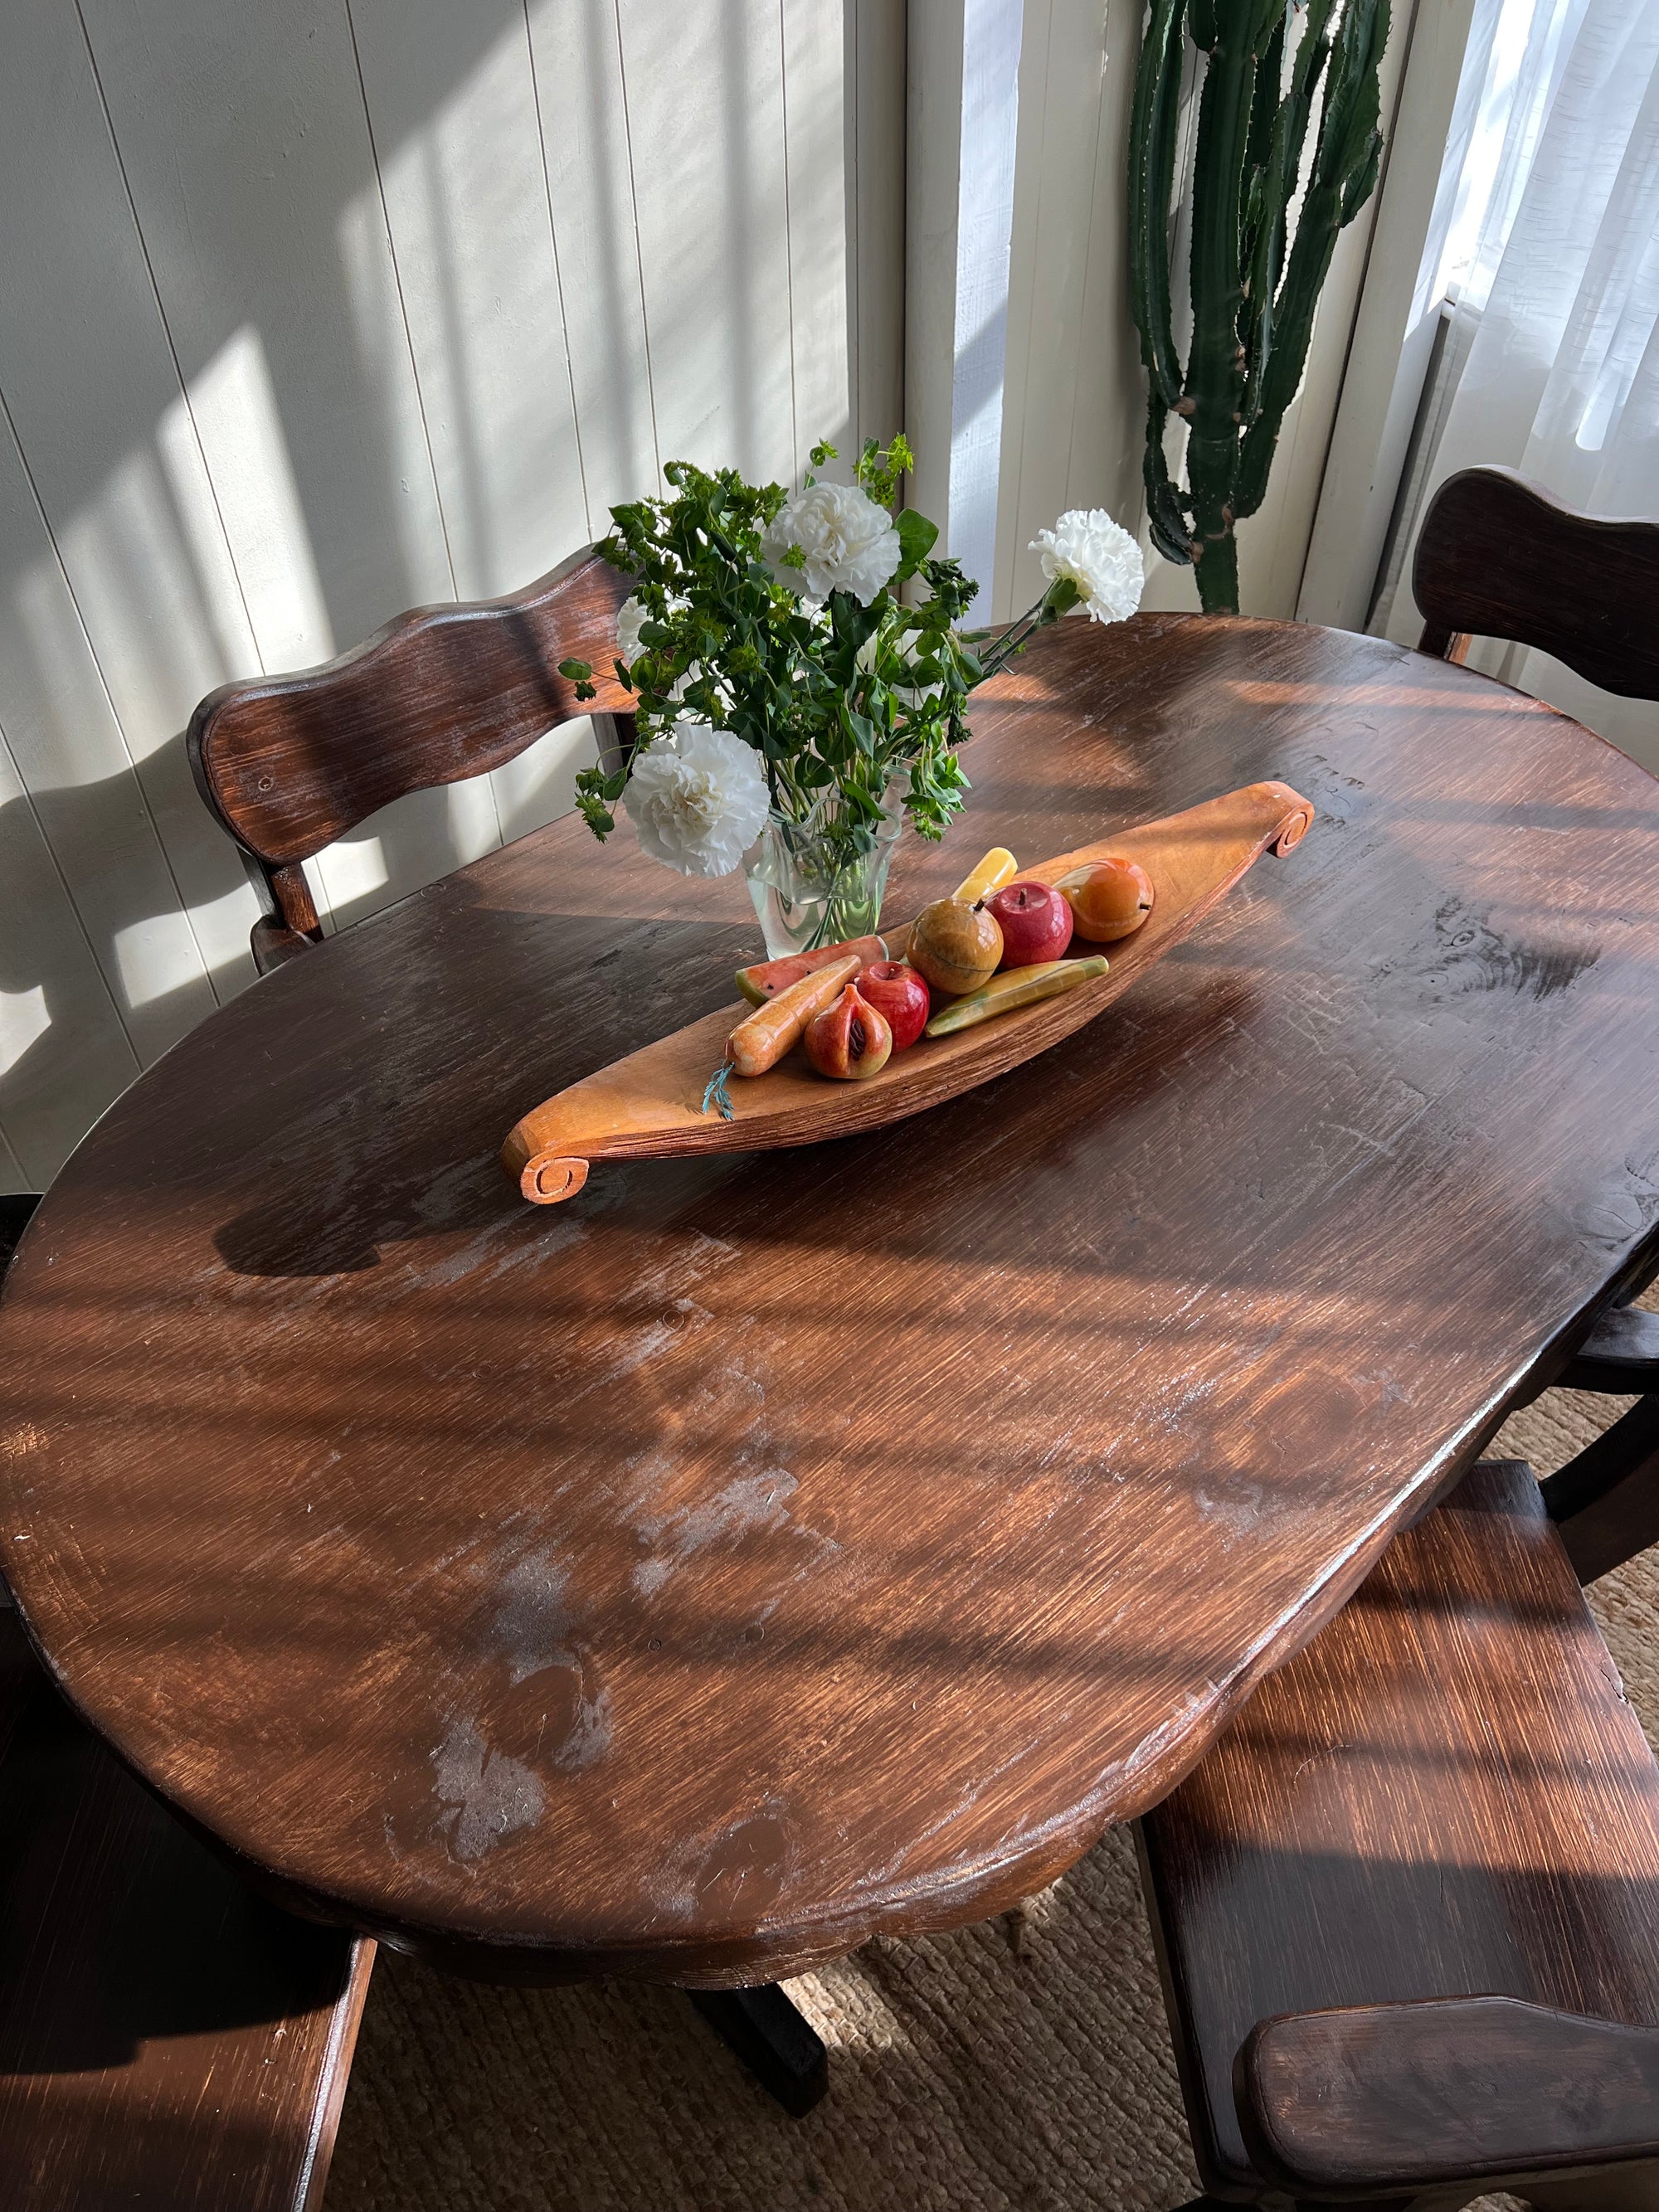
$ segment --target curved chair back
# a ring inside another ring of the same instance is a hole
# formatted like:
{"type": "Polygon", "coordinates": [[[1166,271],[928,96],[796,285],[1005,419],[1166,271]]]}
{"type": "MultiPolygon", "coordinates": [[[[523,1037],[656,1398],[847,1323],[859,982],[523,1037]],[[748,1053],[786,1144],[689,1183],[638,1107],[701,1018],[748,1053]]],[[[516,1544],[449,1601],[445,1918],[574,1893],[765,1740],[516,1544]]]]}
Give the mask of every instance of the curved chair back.
{"type": "Polygon", "coordinates": [[[256,963],[263,972],[321,937],[316,911],[301,864],[398,796],[480,775],[507,763],[551,727],[581,713],[629,716],[633,701],[615,679],[617,610],[629,590],[629,580],[588,549],[520,592],[495,600],[421,608],[399,615],[358,647],[309,672],[228,684],[205,697],[193,714],[185,741],[198,788],[209,808],[237,843],[265,912],[252,937],[256,963]],[[583,659],[593,667],[597,697],[580,703],[559,663],[583,659]]]}
{"type": "Polygon", "coordinates": [[[1413,593],[1425,622],[1419,649],[1461,661],[1472,634],[1510,640],[1547,652],[1604,690],[1627,696],[1659,699],[1659,524],[1601,518],[1570,511],[1511,470],[1483,467],[1467,470],[1449,477],[1434,495],[1419,533],[1413,577],[1413,593]]]}

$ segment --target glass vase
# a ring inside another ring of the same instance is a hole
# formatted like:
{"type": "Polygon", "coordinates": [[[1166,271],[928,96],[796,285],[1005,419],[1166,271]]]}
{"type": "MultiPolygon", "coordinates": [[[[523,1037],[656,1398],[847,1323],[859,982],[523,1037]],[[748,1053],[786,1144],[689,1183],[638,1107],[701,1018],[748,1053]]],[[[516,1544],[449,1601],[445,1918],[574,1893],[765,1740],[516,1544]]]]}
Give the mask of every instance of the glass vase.
{"type": "Polygon", "coordinates": [[[764,935],[768,957],[775,959],[876,932],[893,851],[904,824],[901,789],[892,787],[871,849],[848,861],[837,861],[830,832],[838,818],[839,797],[832,791],[823,795],[804,822],[797,823],[774,813],[744,862],[750,893],[764,935]]]}

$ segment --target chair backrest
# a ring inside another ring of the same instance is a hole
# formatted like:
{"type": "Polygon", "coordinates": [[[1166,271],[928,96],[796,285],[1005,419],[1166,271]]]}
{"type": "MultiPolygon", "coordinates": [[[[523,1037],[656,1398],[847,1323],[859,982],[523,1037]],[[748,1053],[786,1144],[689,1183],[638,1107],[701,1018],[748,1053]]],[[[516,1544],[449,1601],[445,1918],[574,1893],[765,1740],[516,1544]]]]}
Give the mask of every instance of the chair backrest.
{"type": "Polygon", "coordinates": [[[629,714],[633,699],[616,681],[617,612],[629,589],[629,580],[588,549],[520,592],[495,600],[421,608],[399,615],[358,647],[309,672],[227,684],[204,699],[192,717],[185,742],[203,799],[238,844],[269,919],[253,935],[261,967],[321,933],[301,864],[398,796],[478,775],[507,763],[552,726],[581,713],[629,714]],[[596,698],[580,702],[560,662],[585,660],[593,667],[596,698]]]}
{"type": "Polygon", "coordinates": [[[1461,659],[1471,635],[1511,640],[1549,653],[1604,690],[1628,696],[1659,699],[1659,523],[1597,518],[1566,509],[1511,470],[1474,467],[1449,477],[1435,495],[1420,530],[1413,568],[1413,591],[1425,623],[1419,647],[1438,657],[1461,659]]]}

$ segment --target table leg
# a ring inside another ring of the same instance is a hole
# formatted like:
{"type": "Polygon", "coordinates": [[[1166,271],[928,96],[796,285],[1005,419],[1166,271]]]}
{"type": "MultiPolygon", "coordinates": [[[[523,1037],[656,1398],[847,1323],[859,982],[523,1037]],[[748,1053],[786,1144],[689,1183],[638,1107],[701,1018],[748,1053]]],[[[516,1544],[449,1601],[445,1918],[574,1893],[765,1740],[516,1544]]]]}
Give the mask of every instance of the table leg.
{"type": "Polygon", "coordinates": [[[687,1990],[691,2004],[761,2084],[793,2117],[801,2118],[820,2100],[828,2088],[826,2047],[806,2020],[778,1984],[766,1984],[752,1988],[687,1990]]]}

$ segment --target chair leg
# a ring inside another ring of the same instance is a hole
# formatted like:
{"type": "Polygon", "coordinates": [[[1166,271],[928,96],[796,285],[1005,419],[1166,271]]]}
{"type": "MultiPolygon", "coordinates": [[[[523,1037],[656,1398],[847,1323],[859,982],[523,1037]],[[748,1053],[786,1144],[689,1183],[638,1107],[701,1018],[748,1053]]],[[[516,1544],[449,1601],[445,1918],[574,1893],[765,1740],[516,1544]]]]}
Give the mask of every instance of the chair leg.
{"type": "Polygon", "coordinates": [[[759,2082],[793,2117],[801,2118],[820,2101],[829,2087],[825,2045],[778,1984],[767,1984],[754,1988],[686,1991],[694,2008],[759,2082]]]}
{"type": "Polygon", "coordinates": [[[1659,1540],[1659,1391],[1642,1397],[1619,1421],[1541,1485],[1544,1500],[1582,1583],[1594,1581],[1659,1540]]]}

